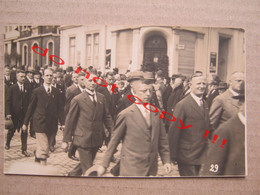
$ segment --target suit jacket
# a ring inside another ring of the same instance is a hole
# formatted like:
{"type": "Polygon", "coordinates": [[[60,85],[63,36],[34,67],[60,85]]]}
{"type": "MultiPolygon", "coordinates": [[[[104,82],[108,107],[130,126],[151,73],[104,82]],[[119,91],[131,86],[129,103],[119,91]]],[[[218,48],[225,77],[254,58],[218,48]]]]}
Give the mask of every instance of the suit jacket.
{"type": "Polygon", "coordinates": [[[180,85],[180,86],[176,88],[173,90],[172,91],[168,99],[167,104],[166,110],[167,112],[172,114],[174,110],[177,103],[183,98],[183,94],[184,90],[182,85],[180,85]]]}
{"type": "Polygon", "coordinates": [[[37,82],[34,80],[33,85],[33,89],[37,88],[41,86],[42,86],[43,83],[41,79],[40,79],[39,83],[35,83],[37,82]]]}
{"type": "Polygon", "coordinates": [[[66,116],[69,111],[69,109],[71,101],[73,98],[81,93],[80,89],[73,84],[74,85],[72,85],[68,88],[67,88],[65,97],[66,101],[65,99],[65,105],[64,110],[66,116]]]}
{"type": "Polygon", "coordinates": [[[229,89],[222,94],[218,96],[214,99],[209,112],[211,129],[214,130],[218,128],[218,126],[237,114],[239,110],[239,107],[243,104],[244,100],[244,99],[238,100],[240,99],[233,98],[233,95],[229,89]]]}
{"type": "Polygon", "coordinates": [[[56,84],[56,89],[58,89],[60,93],[61,104],[64,109],[65,103],[65,89],[62,85],[56,84]]]}
{"type": "Polygon", "coordinates": [[[158,151],[163,163],[167,163],[170,162],[169,149],[168,141],[166,135],[165,129],[164,128],[163,121],[159,119],[159,113],[151,113],[151,127],[149,128],[142,114],[137,106],[133,104],[119,114],[117,119],[116,124],[113,130],[111,139],[107,150],[103,158],[102,166],[108,167],[111,159],[117,147],[122,139],[122,145],[120,163],[120,176],[141,176],[156,175],[158,167],[158,151]]]}
{"type": "Polygon", "coordinates": [[[21,92],[17,83],[13,85],[8,89],[6,108],[6,114],[8,115],[12,115],[12,118],[14,125],[15,128],[19,128],[22,126],[26,111],[27,111],[29,103],[30,98],[28,89],[26,85],[24,85],[24,90],[25,91],[21,92]]]}
{"type": "Polygon", "coordinates": [[[34,80],[31,82],[29,81],[27,77],[26,76],[25,82],[24,86],[25,84],[26,86],[29,91],[30,97],[34,88],[34,80]]]}
{"type": "Polygon", "coordinates": [[[237,114],[236,116],[219,126],[215,133],[219,136],[215,143],[216,144],[209,144],[209,148],[205,162],[202,175],[230,175],[228,176],[237,175],[245,175],[245,126],[241,122],[237,114]],[[222,149],[221,147],[223,139],[227,140],[222,149]]]}
{"type": "Polygon", "coordinates": [[[97,92],[99,92],[105,96],[107,105],[111,116],[112,116],[112,119],[115,120],[117,112],[117,105],[121,96],[116,88],[115,91],[116,93],[111,92],[113,93],[110,94],[110,93],[107,88],[108,87],[104,87],[101,86],[97,87],[97,92]]]}
{"type": "Polygon", "coordinates": [[[204,113],[190,94],[183,99],[176,105],[175,110],[173,114],[176,118],[176,122],[172,122],[170,127],[168,136],[169,140],[170,149],[171,155],[172,160],[177,160],[177,162],[189,165],[201,165],[202,163],[206,147],[207,147],[207,141],[203,137],[205,132],[209,126],[209,122],[208,109],[205,101],[204,104],[204,113]],[[179,120],[180,118],[185,126],[190,125],[194,126],[184,129],[180,129],[175,126],[182,127],[179,120]]]}
{"type": "Polygon", "coordinates": [[[207,103],[209,108],[210,108],[215,97],[216,97],[220,94],[219,93],[217,89],[213,90],[211,90],[207,98],[206,97],[206,101],[207,103]]]}
{"type": "Polygon", "coordinates": [[[101,147],[103,143],[104,139],[103,140],[104,124],[109,131],[113,126],[112,118],[110,114],[106,105],[106,101],[104,96],[97,92],[97,98],[96,107],[94,104],[87,93],[88,92],[83,92],[72,99],[66,121],[64,134],[63,141],[66,142],[70,142],[73,135],[73,144],[82,148],[88,148],[101,147]]]}
{"type": "Polygon", "coordinates": [[[52,132],[57,130],[58,126],[58,119],[63,126],[64,122],[64,117],[63,108],[61,103],[60,94],[59,90],[53,87],[51,89],[51,94],[48,96],[47,92],[43,86],[42,86],[33,90],[32,95],[28,109],[24,120],[24,124],[27,126],[32,116],[33,124],[33,128],[35,132],[42,133],[47,133],[52,132]]]}
{"type": "Polygon", "coordinates": [[[163,106],[165,110],[167,110],[167,106],[168,98],[170,97],[172,90],[172,88],[170,84],[166,84],[168,85],[166,86],[164,91],[162,95],[163,106]]]}
{"type": "Polygon", "coordinates": [[[11,75],[9,80],[8,81],[4,75],[5,84],[9,87],[14,84],[12,80],[11,79],[11,75]]]}

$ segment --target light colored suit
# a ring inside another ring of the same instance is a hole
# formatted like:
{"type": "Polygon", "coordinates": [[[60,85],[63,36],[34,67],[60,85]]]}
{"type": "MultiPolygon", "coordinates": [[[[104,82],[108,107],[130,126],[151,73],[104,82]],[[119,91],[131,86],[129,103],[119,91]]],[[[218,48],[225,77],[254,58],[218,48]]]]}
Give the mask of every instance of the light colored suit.
{"type": "Polygon", "coordinates": [[[211,130],[213,130],[217,129],[219,125],[223,123],[229,119],[233,117],[238,113],[239,109],[239,107],[243,104],[244,100],[242,97],[242,99],[234,98],[234,96],[229,89],[222,94],[218,96],[214,99],[210,109],[209,115],[210,117],[210,122],[211,130]]]}
{"type": "Polygon", "coordinates": [[[164,128],[163,121],[159,117],[159,113],[150,113],[151,119],[151,127],[149,128],[141,112],[138,107],[134,104],[133,104],[127,108],[120,113],[117,118],[115,127],[112,133],[112,137],[107,150],[104,156],[102,164],[104,167],[108,167],[111,158],[113,154],[121,140],[123,140],[122,144],[120,164],[120,176],[141,176],[156,175],[158,167],[158,151],[164,164],[170,162],[169,148],[166,133],[164,128]]]}

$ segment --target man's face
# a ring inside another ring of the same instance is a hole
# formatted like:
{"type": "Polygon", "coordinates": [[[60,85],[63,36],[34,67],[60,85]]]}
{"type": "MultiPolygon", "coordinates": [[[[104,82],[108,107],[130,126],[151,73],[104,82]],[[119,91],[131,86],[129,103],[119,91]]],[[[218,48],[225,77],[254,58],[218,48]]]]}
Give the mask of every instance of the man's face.
{"type": "Polygon", "coordinates": [[[44,73],[43,77],[44,81],[45,84],[50,85],[52,82],[53,77],[53,73],[50,69],[46,69],[44,72],[44,73]]]}
{"type": "Polygon", "coordinates": [[[97,85],[93,80],[94,76],[95,77],[97,76],[93,74],[92,73],[88,79],[86,78],[84,79],[85,83],[84,81],[85,85],[85,87],[89,90],[94,91],[97,86],[97,85]]]}
{"type": "Polygon", "coordinates": [[[57,74],[55,72],[53,75],[52,84],[56,84],[57,82],[57,74]]]}
{"type": "Polygon", "coordinates": [[[152,93],[152,84],[147,84],[141,82],[141,81],[137,81],[133,83],[133,88],[135,95],[139,98],[145,103],[149,103],[151,99],[152,93]]]}
{"type": "Polygon", "coordinates": [[[10,69],[9,68],[5,68],[5,73],[3,73],[7,76],[10,76],[10,69]]]}
{"type": "Polygon", "coordinates": [[[236,73],[231,77],[230,84],[231,88],[236,92],[240,93],[244,91],[244,74],[239,72],[237,73],[236,73]]]}
{"type": "Polygon", "coordinates": [[[85,76],[79,76],[77,80],[78,81],[78,85],[82,88],[84,89],[85,87],[85,78],[86,80],[85,76]]]}
{"type": "Polygon", "coordinates": [[[191,92],[193,92],[196,96],[200,97],[204,94],[206,87],[207,82],[205,77],[201,76],[200,77],[196,77],[192,78],[191,85],[191,92]]]}
{"type": "Polygon", "coordinates": [[[175,88],[181,85],[182,83],[183,85],[183,81],[182,78],[177,78],[174,80],[174,84],[173,84],[175,88]]]}
{"type": "Polygon", "coordinates": [[[18,73],[17,76],[17,80],[20,84],[24,84],[26,75],[24,74],[26,73],[18,73]]]}
{"type": "Polygon", "coordinates": [[[33,79],[33,73],[29,72],[28,71],[27,76],[31,79],[33,79]]]}
{"type": "Polygon", "coordinates": [[[79,74],[75,73],[73,74],[72,75],[72,81],[76,84],[78,84],[78,75],[79,74]]]}
{"type": "Polygon", "coordinates": [[[115,81],[114,76],[108,75],[106,78],[106,83],[107,81],[108,85],[112,85],[114,82],[115,81]]]}

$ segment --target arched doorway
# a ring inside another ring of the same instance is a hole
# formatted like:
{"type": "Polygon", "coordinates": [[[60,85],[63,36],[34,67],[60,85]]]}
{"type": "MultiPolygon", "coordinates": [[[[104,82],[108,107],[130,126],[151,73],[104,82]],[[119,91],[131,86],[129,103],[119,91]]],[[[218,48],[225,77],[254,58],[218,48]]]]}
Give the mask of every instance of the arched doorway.
{"type": "Polygon", "coordinates": [[[148,38],[144,44],[143,64],[142,69],[144,71],[150,71],[155,72],[162,69],[165,74],[165,76],[168,75],[168,63],[167,48],[167,44],[166,40],[163,36],[159,35],[153,35],[149,37],[148,38]]]}

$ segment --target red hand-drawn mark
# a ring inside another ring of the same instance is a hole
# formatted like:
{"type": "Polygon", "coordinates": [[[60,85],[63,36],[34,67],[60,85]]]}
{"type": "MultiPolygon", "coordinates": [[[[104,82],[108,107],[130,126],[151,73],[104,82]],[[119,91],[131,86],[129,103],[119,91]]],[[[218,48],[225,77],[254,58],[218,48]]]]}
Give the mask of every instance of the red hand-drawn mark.
{"type": "Polygon", "coordinates": [[[227,141],[226,139],[223,139],[222,144],[220,147],[223,148],[225,144],[227,141]]]}
{"type": "Polygon", "coordinates": [[[193,126],[194,125],[190,125],[184,126],[184,125],[181,119],[179,119],[180,122],[182,127],[175,126],[180,129],[185,129],[193,126]]]}
{"type": "Polygon", "coordinates": [[[218,135],[215,134],[213,138],[213,141],[210,142],[215,143],[216,139],[217,141],[218,135]]]}
{"type": "Polygon", "coordinates": [[[204,135],[203,138],[206,139],[207,135],[211,132],[208,130],[206,130],[204,135]]]}

